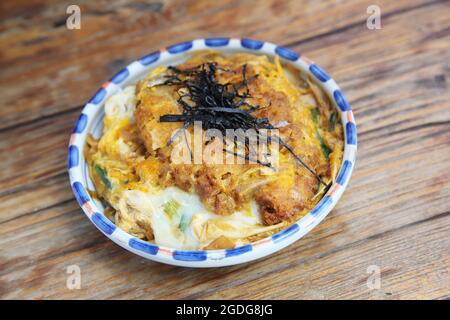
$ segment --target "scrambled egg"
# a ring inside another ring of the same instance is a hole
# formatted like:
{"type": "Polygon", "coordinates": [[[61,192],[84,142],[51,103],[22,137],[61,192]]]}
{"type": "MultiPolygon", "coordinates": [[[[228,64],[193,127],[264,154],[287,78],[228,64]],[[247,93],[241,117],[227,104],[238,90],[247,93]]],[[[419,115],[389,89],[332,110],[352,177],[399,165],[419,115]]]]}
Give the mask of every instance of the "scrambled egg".
{"type": "MultiPolygon", "coordinates": [[[[103,135],[97,140],[89,136],[85,153],[98,198],[103,201],[116,225],[134,236],[162,245],[178,249],[214,249],[229,248],[265,237],[287,226],[310,210],[320,200],[324,187],[285,150],[280,150],[279,164],[276,173],[267,174],[268,168],[255,164],[223,164],[219,165],[195,164],[173,164],[169,156],[173,147],[166,145],[175,130],[181,127],[182,123],[160,123],[159,117],[166,114],[179,114],[183,110],[177,102],[178,95],[173,87],[160,85],[167,68],[159,66],[135,86],[130,86],[106,100],[103,135]]],[[[327,182],[332,182],[335,178],[342,159],[343,145],[343,131],[338,114],[320,88],[297,71],[281,65],[278,59],[273,62],[266,57],[247,54],[238,54],[227,56],[211,51],[203,51],[196,54],[179,68],[190,68],[208,61],[215,62],[224,69],[238,70],[247,63],[250,80],[248,84],[251,103],[263,107],[255,112],[256,117],[267,117],[280,131],[280,135],[307,164],[327,182]]],[[[218,73],[219,82],[233,81],[240,73],[218,73]]]]}

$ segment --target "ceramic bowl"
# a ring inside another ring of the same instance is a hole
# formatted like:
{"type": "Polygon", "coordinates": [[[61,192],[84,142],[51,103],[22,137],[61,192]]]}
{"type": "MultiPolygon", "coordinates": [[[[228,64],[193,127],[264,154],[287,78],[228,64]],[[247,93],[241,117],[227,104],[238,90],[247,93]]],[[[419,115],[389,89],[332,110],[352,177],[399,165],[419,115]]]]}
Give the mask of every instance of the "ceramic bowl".
{"type": "Polygon", "coordinates": [[[101,232],[121,247],[147,259],[173,265],[191,267],[214,267],[234,265],[262,258],[282,249],[300,239],[324,219],[336,204],[345,190],[354,167],[357,144],[356,125],[350,105],[334,80],[319,66],[305,57],[287,48],[266,42],[249,39],[223,38],[208,38],[179,43],[146,55],[121,70],[101,86],[85,106],[74,127],[70,140],[68,152],[68,168],[72,189],[79,204],[86,215],[101,232]],[[95,189],[89,175],[83,152],[87,135],[90,133],[97,137],[101,135],[105,100],[122,88],[134,83],[143,77],[156,67],[162,65],[173,65],[183,62],[194,50],[213,49],[224,53],[247,52],[255,54],[264,54],[270,57],[277,55],[285,62],[312,76],[313,80],[326,92],[335,108],[340,113],[345,135],[345,146],[342,164],[336,181],[318,204],[307,214],[289,227],[267,238],[232,249],[187,251],[160,246],[138,239],[118,228],[105,216],[102,204],[90,196],[86,189],[95,189]]]}

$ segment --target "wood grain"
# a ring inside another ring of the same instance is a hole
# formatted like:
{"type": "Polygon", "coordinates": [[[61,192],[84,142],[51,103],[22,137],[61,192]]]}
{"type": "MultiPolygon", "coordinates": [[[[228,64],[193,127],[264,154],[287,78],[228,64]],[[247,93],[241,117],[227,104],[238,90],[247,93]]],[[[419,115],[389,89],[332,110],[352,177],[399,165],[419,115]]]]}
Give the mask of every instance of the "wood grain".
{"type": "Polygon", "coordinates": [[[450,95],[449,90],[450,62],[450,3],[446,1],[381,1],[382,30],[366,29],[366,8],[372,1],[215,1],[113,2],[79,2],[82,10],[82,30],[70,31],[65,28],[67,2],[40,1],[3,1],[0,5],[0,92],[3,98],[0,110],[0,265],[0,297],[36,299],[82,298],[159,299],[177,298],[217,299],[341,299],[352,298],[375,299],[441,299],[450,297],[450,225],[450,95]],[[341,86],[353,107],[358,127],[359,146],[356,169],[349,186],[342,199],[326,220],[300,241],[261,261],[227,268],[200,270],[172,267],[144,260],[118,247],[98,232],[83,215],[72,195],[66,171],[66,149],[71,128],[83,104],[101,83],[129,62],[160,47],[186,39],[221,35],[253,37],[285,45],[308,56],[326,69],[341,86]],[[82,272],[82,290],[66,289],[66,266],[79,265],[82,272]],[[371,291],[367,286],[367,267],[372,265],[381,267],[381,289],[371,291]]]}

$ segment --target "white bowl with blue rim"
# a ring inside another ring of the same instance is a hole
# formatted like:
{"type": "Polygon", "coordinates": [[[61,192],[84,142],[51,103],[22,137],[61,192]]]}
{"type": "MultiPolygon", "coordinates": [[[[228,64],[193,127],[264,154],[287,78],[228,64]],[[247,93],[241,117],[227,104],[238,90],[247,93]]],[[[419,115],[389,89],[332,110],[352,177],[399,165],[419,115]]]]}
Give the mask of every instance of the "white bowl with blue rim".
{"type": "Polygon", "coordinates": [[[142,257],[167,264],[190,267],[216,267],[233,265],[258,259],[280,250],[296,241],[306,234],[324,219],[341,197],[348,183],[354,167],[357,147],[356,125],[350,105],[336,83],[323,69],[307,58],[289,49],[271,43],[250,39],[222,38],[208,38],[179,43],[151,53],[130,64],[101,86],[85,106],[75,125],[70,139],[68,155],[68,168],[72,189],[79,204],[92,223],[104,234],[118,245],[142,257]],[[287,228],[267,238],[232,249],[186,251],[160,246],[141,240],[125,232],[113,224],[104,214],[104,208],[101,203],[91,197],[86,190],[95,188],[89,176],[86,162],[83,155],[87,135],[92,134],[97,137],[101,136],[104,114],[104,104],[106,99],[122,88],[135,83],[144,77],[153,69],[161,65],[175,65],[184,62],[190,52],[203,49],[212,49],[226,53],[246,52],[266,55],[270,57],[277,55],[285,62],[312,76],[313,80],[323,89],[340,115],[345,134],[345,143],[343,161],[335,182],[321,200],[309,213],[287,228]]]}

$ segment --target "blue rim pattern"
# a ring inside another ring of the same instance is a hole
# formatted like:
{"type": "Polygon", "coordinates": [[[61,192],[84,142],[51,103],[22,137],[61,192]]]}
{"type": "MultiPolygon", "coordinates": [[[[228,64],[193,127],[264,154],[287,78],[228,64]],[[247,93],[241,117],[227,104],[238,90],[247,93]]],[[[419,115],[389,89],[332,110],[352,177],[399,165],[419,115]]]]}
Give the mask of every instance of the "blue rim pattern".
{"type": "Polygon", "coordinates": [[[311,211],[312,216],[316,216],[320,214],[329,207],[330,207],[332,203],[332,198],[331,200],[330,196],[326,195],[321,200],[311,211]]]}
{"type": "Polygon", "coordinates": [[[139,61],[142,65],[146,66],[151,64],[159,60],[160,56],[160,51],[156,51],[156,52],[151,53],[147,55],[146,55],[139,59],[139,61]]]}
{"type": "Polygon", "coordinates": [[[105,97],[107,92],[106,91],[104,88],[100,88],[94,95],[89,102],[93,104],[98,104],[103,101],[103,100],[105,97]]]}
{"type": "Polygon", "coordinates": [[[184,42],[169,46],[168,48],[167,46],[167,51],[172,54],[176,54],[181,53],[187,51],[191,49],[193,45],[193,42],[191,41],[187,41],[189,42],[184,42]]]}
{"type": "Polygon", "coordinates": [[[81,113],[76,123],[72,132],[73,133],[82,133],[86,127],[87,125],[88,116],[86,114],[82,113],[81,113]]]}
{"type": "Polygon", "coordinates": [[[90,118],[88,105],[99,105],[109,95],[110,85],[119,85],[134,74],[131,65],[121,70],[99,89],[90,100],[77,120],[73,129],[68,151],[68,168],[73,192],[79,204],[97,228],[113,240],[123,246],[146,257],[163,257],[159,261],[175,264],[178,260],[186,263],[181,265],[196,266],[206,266],[197,263],[208,261],[225,261],[229,259],[231,263],[224,263],[220,265],[236,264],[235,258],[245,256],[281,243],[288,244],[299,238],[325,217],[338,200],[349,180],[354,165],[357,141],[356,126],[349,103],[332,79],[325,71],[308,59],[289,49],[258,40],[249,39],[215,38],[209,38],[179,43],[158,51],[153,52],[139,59],[138,63],[143,68],[156,63],[165,55],[179,54],[191,50],[196,46],[213,47],[239,46],[244,50],[266,50],[265,54],[278,55],[287,61],[300,64],[299,68],[309,70],[312,75],[321,82],[331,86],[326,88],[330,96],[338,107],[344,124],[346,148],[343,161],[335,183],[317,205],[304,217],[287,228],[268,238],[232,249],[218,250],[204,250],[192,251],[171,249],[146,242],[127,234],[114,225],[110,220],[106,218],[86,190],[87,186],[83,179],[83,163],[81,159],[84,141],[81,137],[86,135],[90,118]],[[313,222],[306,225],[302,220],[308,217],[313,222]]]}
{"type": "Polygon", "coordinates": [[[219,47],[228,45],[228,44],[230,40],[229,38],[208,38],[206,39],[205,40],[205,45],[209,47],[219,47]]]}
{"type": "Polygon", "coordinates": [[[244,49],[245,48],[253,50],[258,50],[262,48],[264,44],[264,42],[257,40],[246,38],[242,39],[241,40],[241,45],[244,49]]]}
{"type": "Polygon", "coordinates": [[[117,85],[125,81],[125,80],[130,74],[128,68],[124,68],[111,78],[111,82],[117,85]]]}
{"type": "Polygon", "coordinates": [[[285,229],[272,236],[272,240],[276,243],[282,240],[299,231],[300,228],[298,224],[294,224],[285,229]]]}
{"type": "Polygon", "coordinates": [[[275,53],[284,58],[291,61],[295,61],[299,58],[299,54],[287,48],[278,46],[278,47],[275,48],[275,53]]]}
{"type": "Polygon", "coordinates": [[[83,186],[81,182],[77,181],[73,183],[72,188],[75,195],[76,199],[81,207],[83,207],[84,204],[92,201],[91,197],[88,194],[83,186]]]}
{"type": "Polygon", "coordinates": [[[326,82],[331,79],[330,77],[325,71],[315,64],[311,64],[309,67],[309,69],[314,76],[322,82],[326,82]]]}
{"type": "Polygon", "coordinates": [[[342,93],[341,91],[337,89],[333,93],[334,99],[335,99],[337,104],[341,110],[342,111],[347,111],[351,110],[350,106],[346,98],[342,93]]]}
{"type": "Polygon", "coordinates": [[[69,146],[68,157],[68,168],[70,169],[74,167],[77,167],[79,163],[79,159],[80,160],[78,147],[74,145],[70,145],[72,146],[69,146]]]}
{"type": "Polygon", "coordinates": [[[155,255],[158,253],[159,249],[159,247],[155,245],[151,244],[147,242],[142,241],[135,238],[131,238],[128,243],[129,246],[134,249],[153,255],[155,255]]]}
{"type": "Polygon", "coordinates": [[[116,227],[113,223],[108,220],[105,216],[97,212],[92,215],[92,220],[95,225],[102,231],[106,234],[110,235],[115,231],[116,227]]]}
{"type": "Polygon", "coordinates": [[[228,257],[241,255],[245,253],[249,252],[253,250],[253,248],[252,246],[248,244],[249,245],[244,245],[236,248],[230,249],[226,249],[226,253],[225,256],[228,257]]]}
{"type": "Polygon", "coordinates": [[[173,253],[173,257],[175,260],[186,261],[203,261],[207,259],[207,252],[205,251],[194,251],[178,250],[174,250],[173,253]]]}

